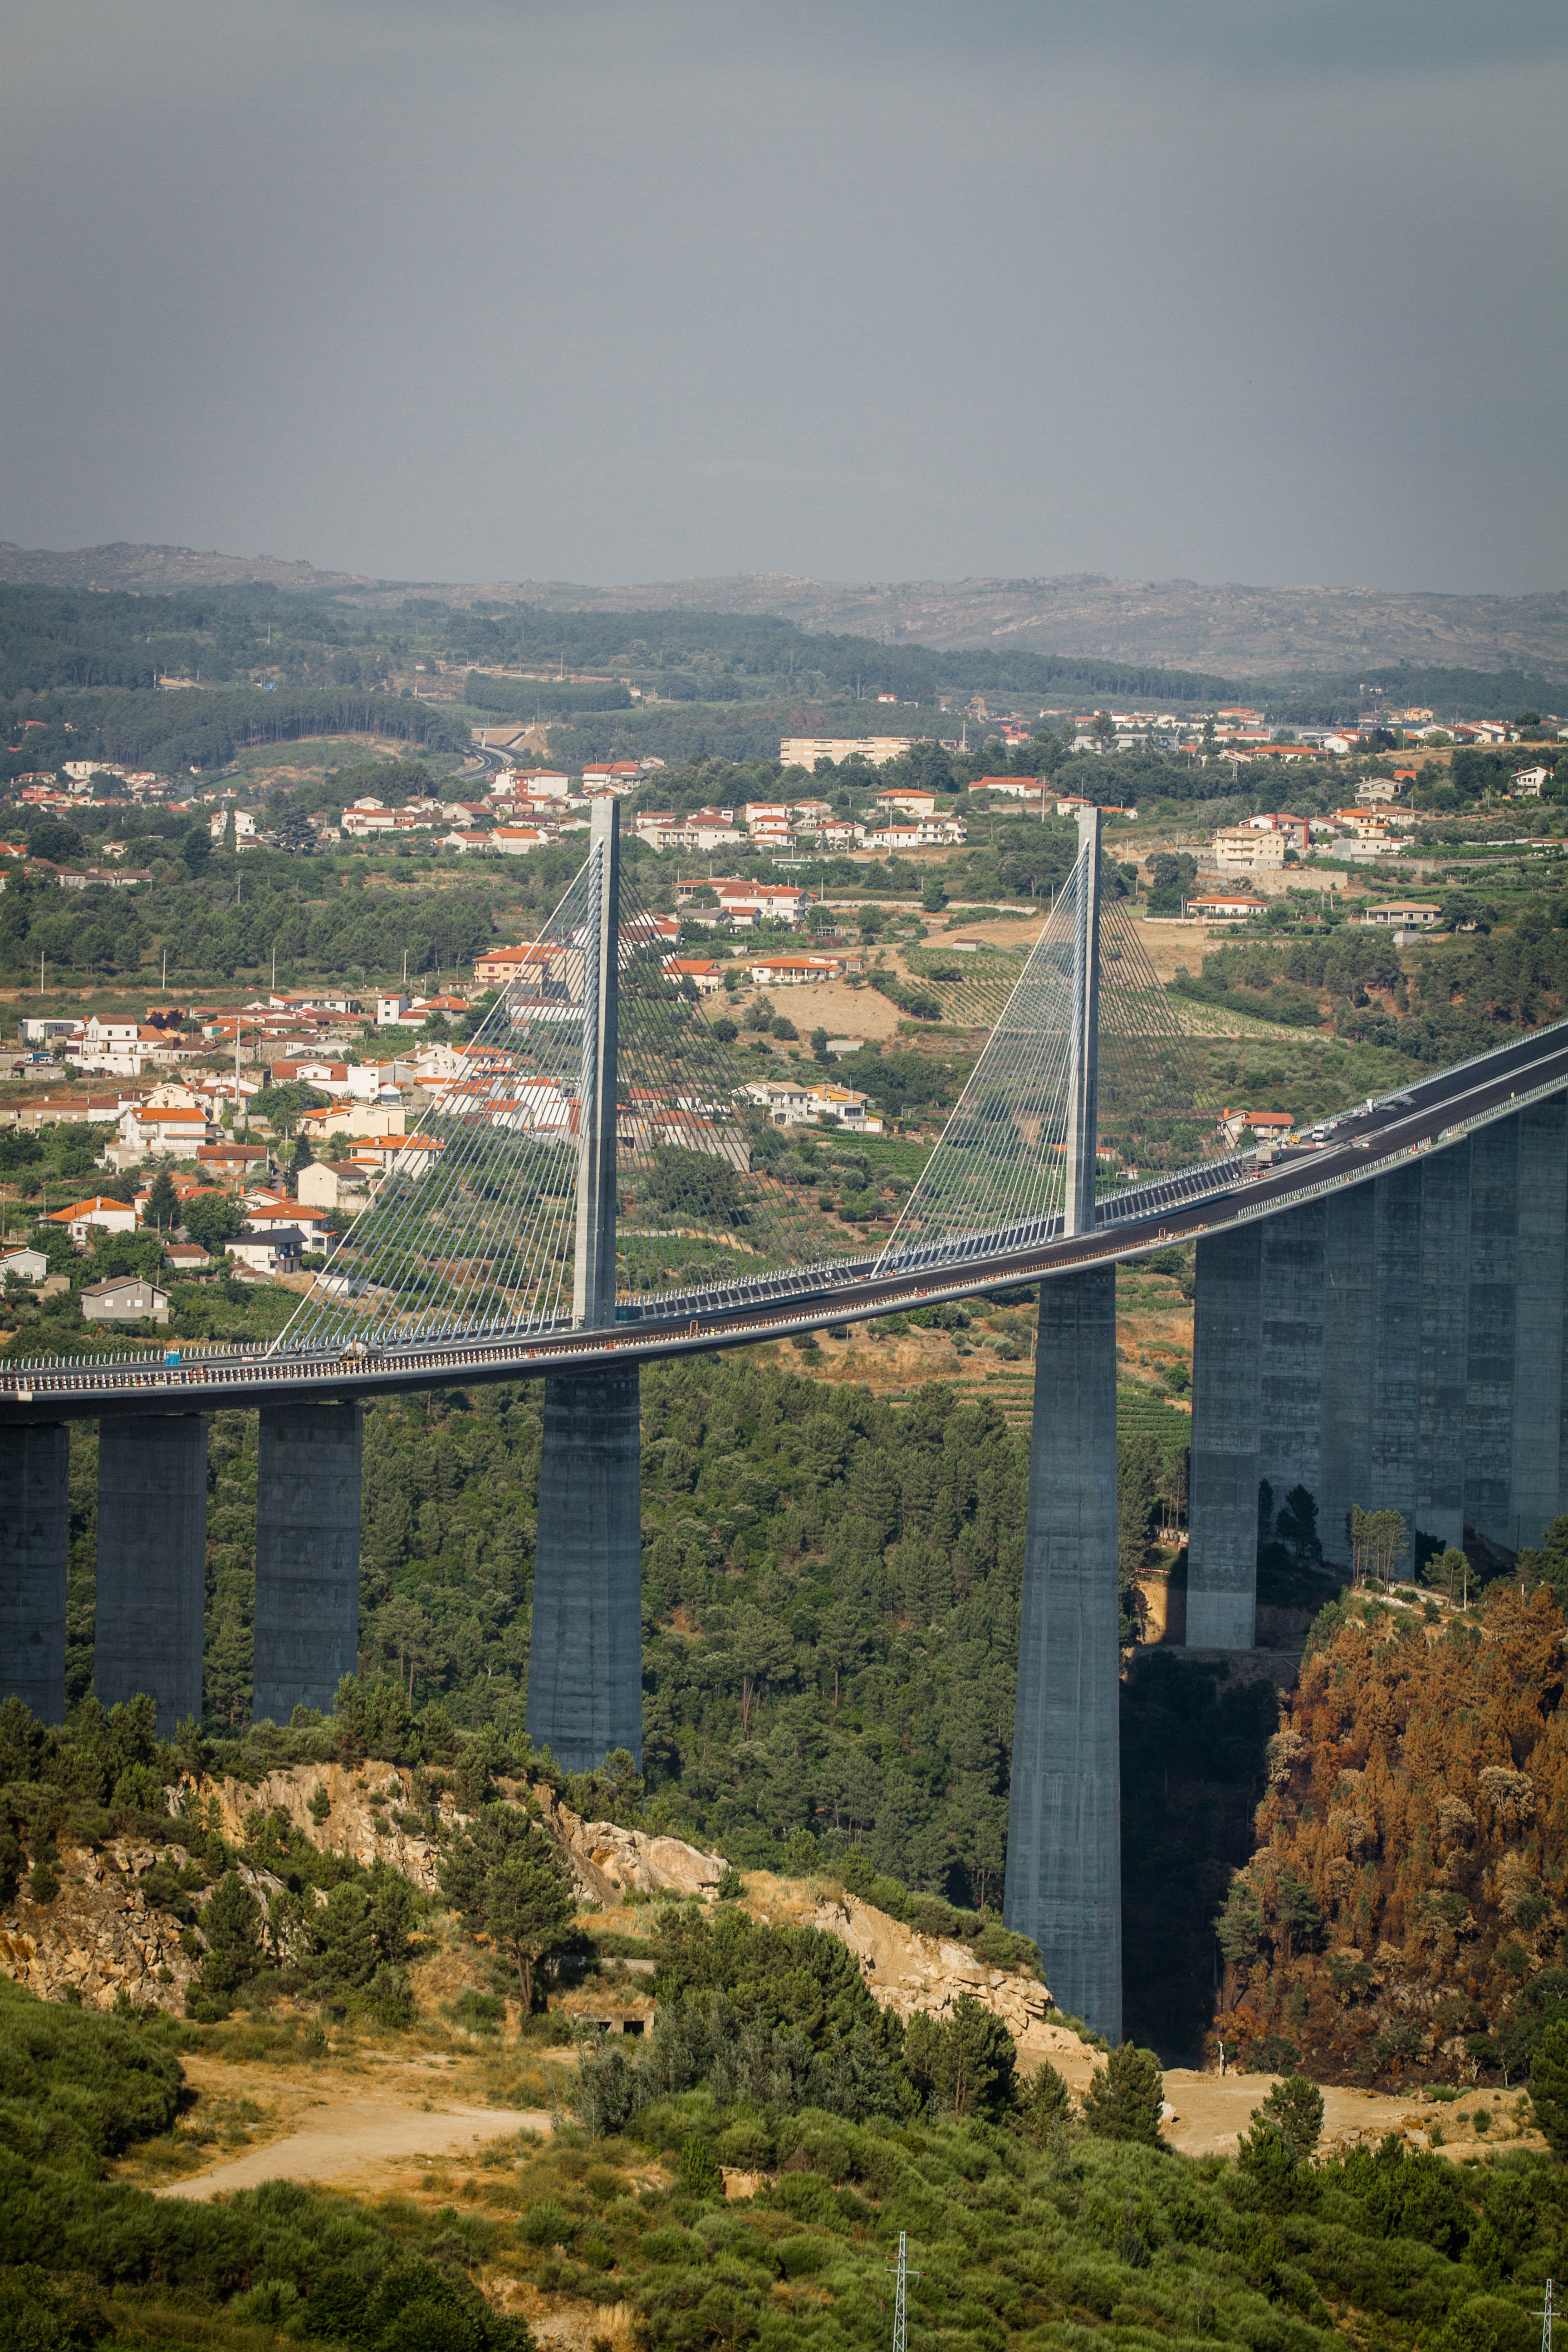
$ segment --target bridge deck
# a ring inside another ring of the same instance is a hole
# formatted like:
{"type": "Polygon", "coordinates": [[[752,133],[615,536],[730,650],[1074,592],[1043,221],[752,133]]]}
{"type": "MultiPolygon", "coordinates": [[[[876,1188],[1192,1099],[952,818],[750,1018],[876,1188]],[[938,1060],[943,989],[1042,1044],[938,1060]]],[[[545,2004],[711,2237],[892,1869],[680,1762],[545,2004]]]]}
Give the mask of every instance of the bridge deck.
{"type": "Polygon", "coordinates": [[[973,1235],[939,1260],[879,1267],[871,1256],[757,1286],[760,1296],[723,1304],[699,1297],[646,1318],[600,1329],[482,1334],[372,1352],[296,1355],[242,1349],[183,1349],[179,1365],[164,1364],[162,1349],[139,1356],[0,1366],[0,1424],[92,1417],[101,1412],[161,1413],[259,1406],[287,1398],[373,1396],[447,1384],[513,1380],[604,1362],[652,1360],[787,1336],[1059,1276],[1089,1265],[1132,1257],[1366,1181],[1423,1152],[1438,1150],[1530,1101],[1568,1089],[1568,1023],[1557,1023],[1404,1089],[1400,1097],[1341,1118],[1326,1144],[1295,1149],[1272,1166],[1241,1159],[1142,1188],[1103,1205],[1094,1232],[1072,1237],[1036,1225],[973,1235]]]}

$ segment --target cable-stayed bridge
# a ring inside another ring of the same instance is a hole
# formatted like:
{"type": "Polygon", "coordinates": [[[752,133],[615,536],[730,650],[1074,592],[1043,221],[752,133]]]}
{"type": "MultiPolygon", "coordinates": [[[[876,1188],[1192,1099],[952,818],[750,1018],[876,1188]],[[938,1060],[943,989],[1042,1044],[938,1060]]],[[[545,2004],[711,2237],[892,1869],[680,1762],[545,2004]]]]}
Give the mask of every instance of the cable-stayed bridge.
{"type": "Polygon", "coordinates": [[[281,1335],[267,1346],[155,1349],[0,1366],[0,1683],[49,1720],[63,1713],[68,1421],[100,1422],[96,1688],[106,1703],[150,1690],[164,1730],[201,1709],[205,1541],[205,1420],[216,1407],[260,1408],[254,1714],[285,1721],[296,1704],[324,1707],[356,1663],[361,1405],[381,1392],[542,1375],[546,1389],[528,1708],[529,1731],[574,1770],[641,1743],[637,1372],[643,1361],[793,1334],[1037,1280],[1041,1297],[1007,1883],[1008,1920],[1037,1938],[1061,2005],[1114,2032],[1120,2021],[1114,1263],[1180,1240],[1198,1240],[1187,1639],[1220,1650],[1252,1645],[1260,1482],[1312,1492],[1331,1559],[1350,1507],[1395,1506],[1427,1541],[1532,1542],[1568,1493],[1568,1397],[1563,1380],[1564,1236],[1568,1230],[1568,1024],[1554,1024],[1384,1099],[1352,1106],[1313,1144],[1274,1157],[1224,1149],[1202,1059],[1100,875],[1098,814],[1084,814],[1076,866],[1023,962],[988,958],[951,1009],[989,1035],[933,1152],[876,1244],[836,1210],[788,1116],[665,974],[662,926],[622,870],[616,805],[595,809],[587,858],[431,1107],[281,1335]]]}

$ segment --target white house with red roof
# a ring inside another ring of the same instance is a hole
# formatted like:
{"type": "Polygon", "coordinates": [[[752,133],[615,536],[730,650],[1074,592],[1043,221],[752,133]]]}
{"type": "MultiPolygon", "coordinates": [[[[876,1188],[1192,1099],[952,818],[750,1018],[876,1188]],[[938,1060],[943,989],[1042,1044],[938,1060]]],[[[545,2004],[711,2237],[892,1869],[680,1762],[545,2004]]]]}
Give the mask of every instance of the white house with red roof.
{"type": "Polygon", "coordinates": [[[93,1232],[134,1233],[138,1221],[133,1205],[103,1196],[92,1196],[51,1213],[44,1221],[59,1224],[68,1232],[73,1242],[85,1246],[93,1232]]]}

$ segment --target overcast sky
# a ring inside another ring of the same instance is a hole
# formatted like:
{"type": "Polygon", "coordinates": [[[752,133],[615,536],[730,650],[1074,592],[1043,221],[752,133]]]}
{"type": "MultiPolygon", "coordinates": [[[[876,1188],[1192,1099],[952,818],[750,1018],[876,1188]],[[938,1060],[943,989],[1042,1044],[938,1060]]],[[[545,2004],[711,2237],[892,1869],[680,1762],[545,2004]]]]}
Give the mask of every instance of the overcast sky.
{"type": "Polygon", "coordinates": [[[1563,586],[1566,11],[1554,0],[9,0],[1,115],[0,537],[58,548],[130,539],[275,555],[397,577],[632,582],[745,570],[865,579],[1067,572],[1519,592],[1563,586]]]}

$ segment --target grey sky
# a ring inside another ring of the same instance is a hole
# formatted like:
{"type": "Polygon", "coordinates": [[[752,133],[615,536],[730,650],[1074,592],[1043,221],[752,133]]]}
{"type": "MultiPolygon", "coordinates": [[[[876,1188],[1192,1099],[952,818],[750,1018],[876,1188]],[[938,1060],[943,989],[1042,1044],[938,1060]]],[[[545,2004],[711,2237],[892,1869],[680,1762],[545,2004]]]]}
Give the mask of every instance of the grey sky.
{"type": "Polygon", "coordinates": [[[9,6],[1,115],[0,535],[34,546],[158,540],[423,578],[563,577],[612,583],[755,569],[854,579],[1070,572],[1523,592],[1563,585],[1564,11],[1537,0],[54,0],[9,6]]]}

